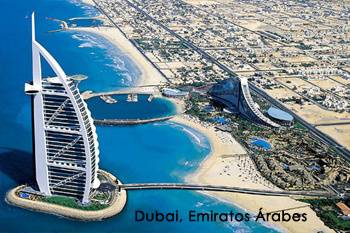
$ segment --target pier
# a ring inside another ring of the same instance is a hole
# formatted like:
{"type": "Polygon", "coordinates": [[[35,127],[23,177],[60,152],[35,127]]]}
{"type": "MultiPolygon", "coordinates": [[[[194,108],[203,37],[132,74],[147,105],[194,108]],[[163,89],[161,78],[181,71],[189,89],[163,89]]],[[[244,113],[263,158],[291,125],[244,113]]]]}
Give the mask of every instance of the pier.
{"type": "MultiPolygon", "coordinates": [[[[147,85],[143,86],[130,87],[106,92],[100,92],[96,93],[89,91],[85,91],[82,95],[83,99],[87,100],[98,97],[102,99],[106,103],[111,105],[120,103],[118,102],[120,101],[113,97],[117,95],[127,95],[126,100],[128,102],[138,102],[139,100],[138,95],[149,95],[146,101],[151,102],[155,98],[160,98],[162,95],[158,85],[147,85]]],[[[106,119],[102,117],[94,119],[94,123],[98,125],[132,125],[149,123],[169,120],[170,119],[179,113],[178,110],[174,114],[151,118],[137,118],[121,119],[119,118],[115,119],[111,118],[106,119]]],[[[175,105],[177,103],[172,103],[175,105]]]]}
{"type": "Polygon", "coordinates": [[[47,17],[48,20],[53,20],[51,21],[59,22],[61,27],[60,29],[48,31],[51,32],[57,32],[65,30],[67,30],[69,27],[66,21],[54,18],[47,17]]]}
{"type": "Polygon", "coordinates": [[[129,95],[130,94],[147,94],[155,96],[161,96],[161,93],[158,87],[159,86],[155,86],[149,85],[151,86],[145,86],[129,87],[113,91],[105,92],[101,92],[95,93],[90,91],[86,91],[83,93],[82,94],[83,98],[86,100],[93,97],[100,96],[120,95],[125,94],[129,95]]]}
{"type": "Polygon", "coordinates": [[[75,17],[67,19],[70,21],[79,20],[90,20],[88,19],[95,20],[103,20],[103,17],[101,16],[96,16],[92,17],[75,17]]]}
{"type": "Polygon", "coordinates": [[[288,196],[290,197],[295,196],[319,198],[325,198],[333,196],[330,192],[322,191],[293,191],[275,190],[277,191],[269,190],[265,190],[244,188],[228,186],[211,185],[199,184],[172,183],[133,183],[131,184],[121,184],[116,187],[127,190],[136,190],[155,189],[159,190],[166,189],[185,190],[206,191],[210,191],[229,192],[247,194],[255,195],[274,196],[288,196]]]}

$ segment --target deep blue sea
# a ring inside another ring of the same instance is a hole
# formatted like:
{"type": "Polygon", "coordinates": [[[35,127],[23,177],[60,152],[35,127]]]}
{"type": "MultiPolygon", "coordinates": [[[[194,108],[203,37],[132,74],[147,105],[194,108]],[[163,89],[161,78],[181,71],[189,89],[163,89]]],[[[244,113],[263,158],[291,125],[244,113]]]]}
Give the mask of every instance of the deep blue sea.
{"type": "MultiPolygon", "coordinates": [[[[5,193],[14,186],[32,181],[32,147],[30,113],[30,98],[24,94],[24,83],[31,80],[31,59],[30,16],[34,9],[37,17],[37,39],[54,55],[68,75],[83,74],[89,77],[79,85],[81,90],[106,91],[135,84],[140,74],[134,63],[106,40],[96,35],[78,32],[69,32],[49,33],[48,31],[58,29],[58,23],[45,17],[65,19],[80,16],[91,16],[97,14],[95,10],[76,1],[60,0],[0,0],[1,11],[0,18],[0,82],[0,117],[1,121],[0,134],[0,232],[36,233],[41,232],[70,232],[74,233],[83,232],[192,232],[255,232],[264,233],[277,231],[254,222],[225,224],[219,223],[190,223],[185,221],[181,223],[135,223],[134,218],[134,210],[154,210],[173,211],[178,210],[183,214],[192,209],[199,211],[223,211],[227,210],[242,211],[238,208],[192,191],[133,191],[128,193],[128,202],[122,214],[100,222],[81,222],[41,213],[34,212],[10,206],[4,202],[5,193]]],[[[200,140],[195,139],[185,131],[182,126],[168,122],[126,127],[97,127],[101,154],[100,167],[113,173],[124,182],[178,182],[187,174],[193,171],[210,151],[210,147],[206,138],[195,132],[200,140]]],[[[49,69],[44,69],[45,74],[52,75],[49,69]]]]}

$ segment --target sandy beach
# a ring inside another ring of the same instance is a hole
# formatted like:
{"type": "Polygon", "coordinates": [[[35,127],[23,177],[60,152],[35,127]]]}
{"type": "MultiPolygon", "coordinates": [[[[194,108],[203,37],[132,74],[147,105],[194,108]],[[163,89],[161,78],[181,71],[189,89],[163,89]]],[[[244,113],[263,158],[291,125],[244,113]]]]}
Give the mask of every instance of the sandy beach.
{"type": "MultiPolygon", "coordinates": [[[[187,177],[186,180],[189,183],[212,184],[267,190],[278,190],[278,188],[261,176],[250,157],[246,153],[243,147],[228,133],[220,131],[216,131],[214,127],[200,122],[198,120],[186,115],[174,117],[173,120],[175,122],[189,126],[206,135],[210,142],[212,151],[202,163],[196,172],[187,177]]],[[[288,197],[277,197],[253,195],[219,192],[205,192],[207,194],[236,205],[254,214],[258,214],[259,208],[263,208],[263,212],[268,212],[291,208],[297,208],[286,212],[293,214],[298,212],[301,213],[307,213],[307,222],[281,222],[269,223],[269,225],[276,225],[284,231],[296,233],[327,232],[335,232],[324,225],[324,223],[317,217],[315,213],[306,203],[300,202],[288,197]]]]}
{"type": "Polygon", "coordinates": [[[94,7],[95,3],[91,0],[82,0],[82,1],[84,4],[93,5],[94,7]]]}
{"type": "Polygon", "coordinates": [[[123,34],[120,30],[114,27],[77,27],[69,30],[79,31],[83,31],[97,34],[107,39],[117,47],[133,61],[140,71],[141,75],[138,81],[137,80],[137,85],[155,85],[166,82],[166,79],[144,56],[123,34]]]}

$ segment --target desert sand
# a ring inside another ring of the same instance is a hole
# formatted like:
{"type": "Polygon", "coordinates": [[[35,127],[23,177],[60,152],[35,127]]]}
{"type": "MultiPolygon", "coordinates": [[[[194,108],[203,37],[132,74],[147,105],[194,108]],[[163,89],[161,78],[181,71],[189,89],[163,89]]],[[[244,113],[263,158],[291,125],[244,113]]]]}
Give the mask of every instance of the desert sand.
{"type": "Polygon", "coordinates": [[[315,128],[319,129],[322,132],[330,136],[336,141],[340,144],[342,145],[349,150],[350,150],[350,124],[346,124],[342,125],[338,125],[324,126],[319,126],[315,128]]]}

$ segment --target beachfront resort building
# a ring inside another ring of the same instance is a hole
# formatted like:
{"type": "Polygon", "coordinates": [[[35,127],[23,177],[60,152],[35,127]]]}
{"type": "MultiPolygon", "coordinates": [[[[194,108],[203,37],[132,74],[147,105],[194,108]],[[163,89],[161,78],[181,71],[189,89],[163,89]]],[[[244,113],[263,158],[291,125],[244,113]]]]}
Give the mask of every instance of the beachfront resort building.
{"type": "Polygon", "coordinates": [[[273,121],[281,125],[288,126],[292,126],[294,121],[294,117],[292,115],[287,112],[275,107],[271,106],[267,111],[268,116],[273,119],[273,121]]]}
{"type": "Polygon", "coordinates": [[[162,94],[167,97],[176,98],[178,98],[183,99],[188,97],[189,93],[187,92],[176,89],[170,88],[163,88],[162,90],[162,94]]]}
{"type": "Polygon", "coordinates": [[[35,170],[36,181],[40,192],[44,195],[48,196],[55,195],[61,195],[76,198],[84,204],[89,202],[93,190],[99,187],[100,183],[97,176],[99,157],[99,152],[96,131],[93,120],[85,102],[82,98],[77,87],[78,81],[68,77],[57,62],[44,47],[37,42],[35,38],[35,30],[34,15],[32,15],[32,47],[33,69],[33,82],[25,85],[25,92],[32,96],[33,138],[34,140],[35,170]],[[41,63],[41,58],[45,59],[56,75],[56,77],[46,78],[42,78],[41,63]]]}
{"type": "Polygon", "coordinates": [[[250,93],[248,81],[246,78],[230,78],[225,80],[220,81],[213,86],[208,92],[210,96],[215,102],[220,104],[224,106],[226,110],[235,114],[240,115],[249,120],[256,123],[270,126],[275,127],[279,127],[280,125],[274,122],[267,117],[259,110],[259,106],[253,100],[250,93]]]}

